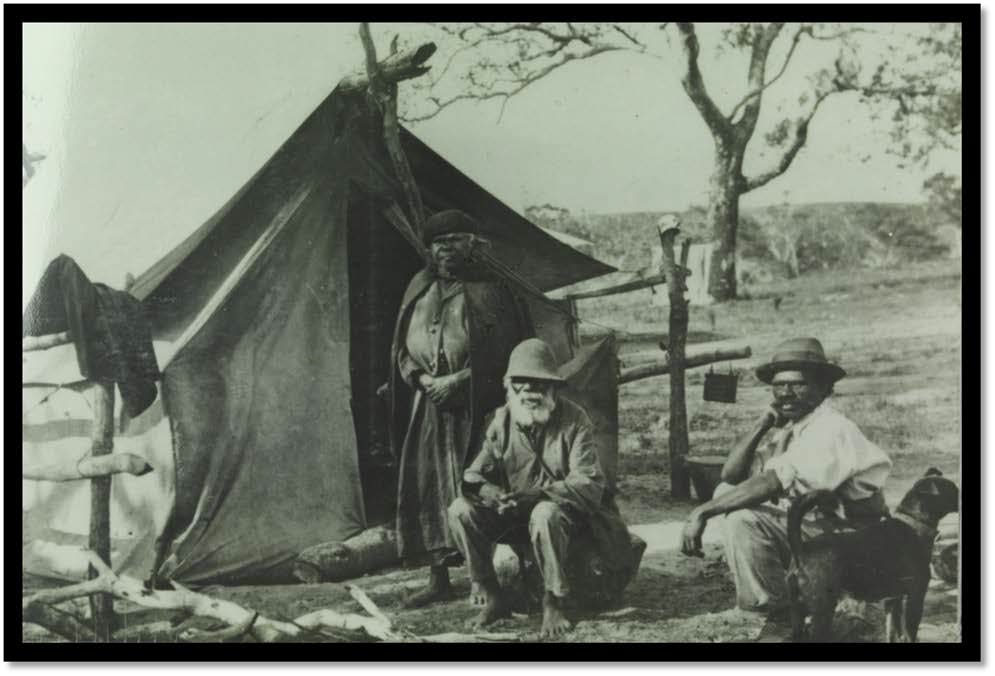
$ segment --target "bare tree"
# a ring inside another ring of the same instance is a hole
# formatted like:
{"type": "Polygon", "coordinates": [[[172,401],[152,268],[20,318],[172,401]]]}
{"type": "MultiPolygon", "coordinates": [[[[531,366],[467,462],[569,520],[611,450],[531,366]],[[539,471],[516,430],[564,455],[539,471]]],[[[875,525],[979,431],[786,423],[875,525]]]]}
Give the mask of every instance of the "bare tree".
{"type": "Polygon", "coordinates": [[[714,166],[709,186],[708,217],[716,243],[709,289],[718,300],[736,297],[735,258],[740,196],[763,186],[786,172],[807,142],[811,123],[827,98],[848,93],[871,105],[877,117],[888,115],[896,153],[920,162],[938,147],[954,147],[960,135],[960,27],[956,24],[921,26],[909,30],[868,28],[842,24],[737,24],[725,26],[707,48],[710,54],[738,55],[746,65],[740,96],[733,104],[720,106],[710,91],[701,68],[702,43],[695,24],[521,23],[491,24],[438,25],[451,39],[448,61],[437,76],[421,86],[427,88],[423,107],[405,115],[407,122],[427,119],[459,101],[499,100],[503,107],[516,95],[565,66],[611,52],[626,51],[654,57],[678,67],[681,86],[710,132],[714,147],[714,166]],[[802,90],[791,88],[792,108],[777,107],[777,119],[763,134],[759,155],[774,155],[766,169],[747,176],[743,170],[746,152],[757,135],[762,107],[779,81],[789,79],[805,78],[802,90]],[[796,56],[807,43],[820,46],[831,55],[819,68],[799,73],[796,56]]]}

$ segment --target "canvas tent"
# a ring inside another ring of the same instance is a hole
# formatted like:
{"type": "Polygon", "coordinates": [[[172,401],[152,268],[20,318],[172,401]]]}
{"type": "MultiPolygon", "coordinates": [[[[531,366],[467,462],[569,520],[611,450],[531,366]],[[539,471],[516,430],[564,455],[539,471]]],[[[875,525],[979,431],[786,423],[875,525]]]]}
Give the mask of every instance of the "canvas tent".
{"type": "MultiPolygon", "coordinates": [[[[156,575],[190,584],[285,580],[293,556],[307,546],[354,536],[369,524],[389,517],[394,479],[379,458],[386,449],[386,410],[375,389],[388,378],[390,333],[404,285],[422,262],[384,213],[404,201],[382,143],[382,131],[362,96],[332,92],[266,163],[212,218],[135,281],[131,291],[145,306],[161,373],[158,401],[135,420],[121,419],[116,428],[115,449],[144,454],[157,470],[143,477],[116,476],[112,494],[112,566],[141,576],[156,575]]],[[[604,274],[612,269],[558,242],[502,203],[404,129],[401,140],[429,211],[459,207],[484,223],[496,257],[529,284],[545,291],[604,274]]],[[[89,434],[87,394],[74,367],[71,345],[25,356],[23,399],[24,458],[84,452],[89,434]]],[[[86,483],[49,485],[24,481],[24,567],[29,571],[74,578],[80,573],[72,555],[85,540],[88,516],[86,483]]],[[[567,336],[569,319],[541,300],[530,300],[540,334],[554,343],[561,361],[576,356],[567,336]]],[[[614,354],[603,346],[579,351],[573,367],[582,375],[614,378],[614,354]]]]}

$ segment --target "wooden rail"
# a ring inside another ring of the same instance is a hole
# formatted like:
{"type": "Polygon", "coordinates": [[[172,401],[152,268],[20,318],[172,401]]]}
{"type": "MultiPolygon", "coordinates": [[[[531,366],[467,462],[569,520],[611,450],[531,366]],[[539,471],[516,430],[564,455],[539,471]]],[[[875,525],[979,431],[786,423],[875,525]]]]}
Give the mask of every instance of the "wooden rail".
{"type": "Polygon", "coordinates": [[[659,285],[666,284],[667,280],[666,275],[661,273],[653,276],[603,288],[589,291],[569,294],[564,297],[573,300],[586,299],[614,295],[659,285]]]}
{"type": "MultiPolygon", "coordinates": [[[[686,355],[684,362],[685,369],[699,367],[718,362],[736,359],[749,358],[752,354],[750,347],[723,350],[712,350],[686,355]]],[[[662,359],[628,368],[622,370],[618,380],[619,385],[651,377],[670,374],[670,358],[666,357],[662,359]]]]}

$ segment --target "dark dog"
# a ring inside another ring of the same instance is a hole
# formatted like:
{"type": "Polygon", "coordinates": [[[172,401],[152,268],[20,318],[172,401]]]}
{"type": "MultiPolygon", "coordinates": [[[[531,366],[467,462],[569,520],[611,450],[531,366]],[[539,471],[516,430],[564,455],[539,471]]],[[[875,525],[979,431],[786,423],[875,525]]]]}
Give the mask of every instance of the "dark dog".
{"type": "Polygon", "coordinates": [[[788,513],[787,532],[791,553],[791,564],[787,574],[794,641],[804,639],[805,616],[811,616],[810,641],[823,642],[831,640],[832,619],[838,601],[844,592],[861,601],[878,601],[886,599],[888,642],[915,642],[931,573],[930,562],[938,521],[947,514],[958,511],[959,493],[957,486],[935,469],[930,469],[923,478],[919,479],[901,501],[893,516],[856,531],[830,533],[802,542],[800,527],[805,514],[817,506],[827,513],[832,512],[839,503],[834,492],[821,490],[804,495],[793,503],[788,513]]]}

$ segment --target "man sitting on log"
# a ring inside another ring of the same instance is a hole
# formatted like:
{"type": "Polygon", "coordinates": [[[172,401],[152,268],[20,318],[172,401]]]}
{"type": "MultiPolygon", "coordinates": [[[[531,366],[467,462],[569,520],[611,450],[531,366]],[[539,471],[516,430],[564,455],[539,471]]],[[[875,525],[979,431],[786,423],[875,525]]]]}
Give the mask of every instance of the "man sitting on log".
{"type": "Polygon", "coordinates": [[[606,490],[605,475],[601,466],[590,419],[584,410],[559,394],[566,381],[559,375],[551,348],[543,341],[533,338],[520,343],[511,354],[505,378],[506,404],[495,411],[486,432],[480,452],[463,475],[463,497],[454,500],[449,510],[449,525],[465,559],[475,591],[473,602],[484,606],[471,624],[482,627],[510,614],[509,603],[498,583],[492,559],[495,543],[530,544],[544,583],[542,636],[558,636],[572,628],[564,611],[565,601],[572,593],[570,573],[584,554],[576,545],[585,540],[601,557],[601,567],[613,581],[632,579],[634,558],[628,532],[606,490]]]}

